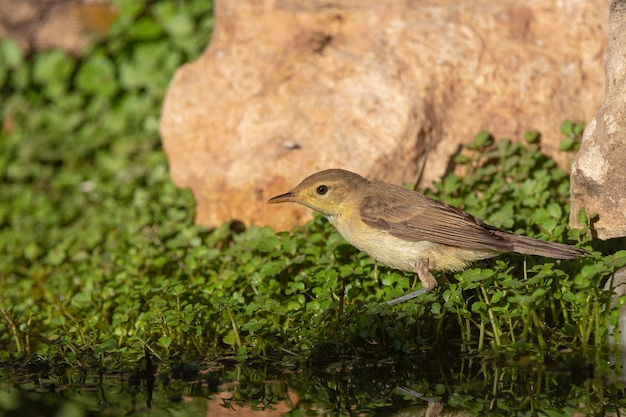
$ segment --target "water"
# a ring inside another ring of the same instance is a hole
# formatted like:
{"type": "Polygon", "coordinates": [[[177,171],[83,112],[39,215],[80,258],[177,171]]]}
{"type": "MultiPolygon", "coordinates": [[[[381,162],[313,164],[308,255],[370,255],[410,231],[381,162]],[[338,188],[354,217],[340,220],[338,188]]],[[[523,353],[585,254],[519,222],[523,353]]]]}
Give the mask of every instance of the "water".
{"type": "Polygon", "coordinates": [[[243,364],[230,360],[160,364],[145,359],[133,364],[102,370],[80,366],[55,366],[36,360],[27,364],[4,367],[1,372],[0,393],[0,416],[50,416],[76,417],[102,415],[111,416],[283,416],[326,415],[365,416],[476,415],[501,416],[522,415],[575,416],[598,415],[623,415],[626,411],[626,401],[623,381],[607,363],[593,364],[578,358],[563,357],[557,360],[539,357],[505,358],[471,358],[447,352],[435,354],[393,356],[385,359],[374,359],[340,356],[302,365],[271,361],[243,364]]]}

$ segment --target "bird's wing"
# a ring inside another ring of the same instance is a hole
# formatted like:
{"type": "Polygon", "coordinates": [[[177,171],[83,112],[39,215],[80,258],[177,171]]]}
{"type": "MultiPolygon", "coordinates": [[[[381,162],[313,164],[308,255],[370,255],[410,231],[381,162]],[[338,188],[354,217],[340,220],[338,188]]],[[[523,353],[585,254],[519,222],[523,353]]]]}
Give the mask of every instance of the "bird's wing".
{"type": "Polygon", "coordinates": [[[505,239],[491,232],[499,229],[486,224],[481,220],[459,209],[417,193],[398,187],[393,194],[385,193],[387,197],[383,199],[372,196],[364,198],[359,208],[362,221],[368,225],[387,232],[394,236],[407,241],[426,241],[453,246],[477,249],[487,249],[504,252],[513,251],[513,245],[505,239]]]}

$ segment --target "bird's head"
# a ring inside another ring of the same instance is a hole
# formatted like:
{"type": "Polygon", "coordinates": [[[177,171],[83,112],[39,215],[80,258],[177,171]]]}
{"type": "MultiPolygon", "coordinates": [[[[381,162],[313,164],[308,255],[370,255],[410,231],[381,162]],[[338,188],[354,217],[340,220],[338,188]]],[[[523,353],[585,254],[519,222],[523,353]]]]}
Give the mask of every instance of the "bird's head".
{"type": "Polygon", "coordinates": [[[345,210],[345,204],[358,198],[369,182],[364,178],[352,172],[340,169],[330,169],[318,172],[306,178],[302,182],[289,192],[271,198],[266,202],[270,204],[288,202],[298,203],[319,212],[328,217],[339,215],[345,210]]]}

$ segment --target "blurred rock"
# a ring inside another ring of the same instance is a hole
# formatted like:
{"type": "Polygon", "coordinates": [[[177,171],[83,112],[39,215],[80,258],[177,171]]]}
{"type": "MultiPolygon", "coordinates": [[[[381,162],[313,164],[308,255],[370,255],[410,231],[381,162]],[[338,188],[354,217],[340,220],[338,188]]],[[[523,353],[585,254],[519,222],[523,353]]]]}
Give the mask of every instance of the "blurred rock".
{"type": "Polygon", "coordinates": [[[589,215],[598,214],[600,218],[593,225],[599,239],[607,239],[626,236],[626,62],[624,58],[626,51],[626,3],[622,0],[613,0],[610,5],[609,24],[608,29],[609,41],[606,62],[606,80],[605,100],[600,108],[588,124],[585,130],[581,147],[572,167],[571,184],[571,206],[570,223],[573,228],[578,226],[577,216],[580,208],[584,207],[589,215]]]}
{"type": "Polygon", "coordinates": [[[0,38],[10,37],[16,40],[26,52],[56,48],[61,49],[78,56],[88,44],[104,34],[116,18],[116,11],[109,0],[0,0],[0,38]]]}
{"type": "Polygon", "coordinates": [[[310,212],[294,205],[276,208],[263,204],[268,197],[287,191],[306,176],[321,169],[339,167],[355,171],[367,177],[398,183],[415,181],[424,165],[421,186],[427,185],[445,173],[449,157],[483,128],[499,137],[518,138],[530,128],[543,133],[542,147],[564,167],[571,161],[558,151],[559,127],[563,119],[588,120],[601,102],[604,77],[602,68],[606,39],[607,0],[537,1],[522,3],[512,0],[458,2],[449,0],[423,2],[355,0],[280,0],[272,2],[216,0],[216,25],[210,46],[198,60],[180,68],[171,83],[163,109],[161,131],[175,184],[193,189],[197,203],[196,222],[214,226],[232,218],[285,229],[310,217],[310,212]]]}

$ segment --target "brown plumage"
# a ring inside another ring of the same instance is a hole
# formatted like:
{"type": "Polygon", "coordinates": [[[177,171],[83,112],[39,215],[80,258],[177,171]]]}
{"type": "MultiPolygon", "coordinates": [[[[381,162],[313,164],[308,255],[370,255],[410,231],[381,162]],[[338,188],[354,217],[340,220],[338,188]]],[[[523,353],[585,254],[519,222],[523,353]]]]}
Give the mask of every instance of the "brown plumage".
{"type": "Polygon", "coordinates": [[[410,190],[389,183],[372,181],[370,185],[373,191],[369,196],[364,197],[359,207],[359,212],[364,223],[407,241],[429,241],[441,244],[476,249],[487,249],[499,252],[513,252],[550,257],[558,259],[572,259],[589,253],[585,249],[558,243],[548,242],[503,231],[460,209],[410,190]]]}
{"type": "Polygon", "coordinates": [[[288,193],[271,198],[267,203],[294,202],[304,205],[325,215],[347,241],[385,265],[402,270],[417,272],[424,288],[389,302],[393,304],[415,297],[435,287],[436,281],[428,269],[461,270],[474,261],[491,257],[507,252],[544,256],[560,259],[571,259],[590,254],[587,250],[564,244],[544,241],[510,233],[489,225],[462,210],[399,186],[379,181],[369,181],[355,173],[339,169],[330,169],[313,174],[288,193]]]}

